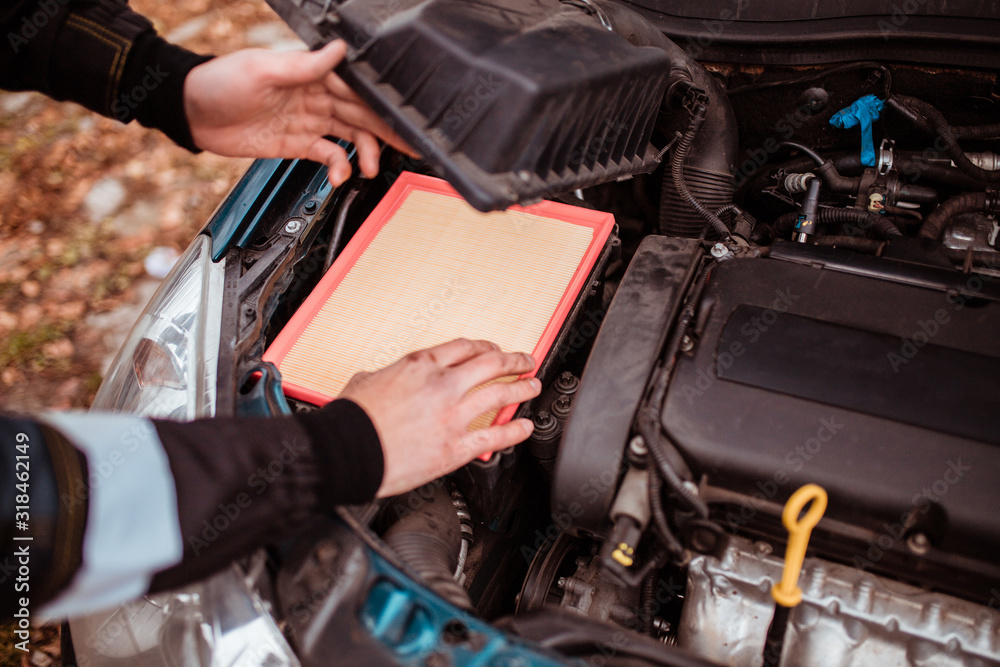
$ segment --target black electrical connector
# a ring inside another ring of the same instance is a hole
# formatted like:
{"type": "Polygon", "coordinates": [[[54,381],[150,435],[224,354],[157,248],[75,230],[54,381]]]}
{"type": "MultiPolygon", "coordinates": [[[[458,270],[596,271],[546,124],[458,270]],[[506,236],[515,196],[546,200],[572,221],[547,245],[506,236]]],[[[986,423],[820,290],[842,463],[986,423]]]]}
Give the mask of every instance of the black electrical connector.
{"type": "Polygon", "coordinates": [[[817,216],[821,183],[818,178],[811,178],[807,186],[806,195],[802,205],[802,210],[795,226],[796,241],[804,243],[814,234],[816,230],[817,216]]]}

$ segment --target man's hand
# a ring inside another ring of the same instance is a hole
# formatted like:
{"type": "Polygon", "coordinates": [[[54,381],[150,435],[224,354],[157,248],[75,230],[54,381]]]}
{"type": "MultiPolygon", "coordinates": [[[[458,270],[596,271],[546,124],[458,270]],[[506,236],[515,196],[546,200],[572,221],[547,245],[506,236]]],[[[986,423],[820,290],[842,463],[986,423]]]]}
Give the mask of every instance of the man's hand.
{"type": "Polygon", "coordinates": [[[452,471],[485,453],[501,450],[523,441],[531,434],[533,427],[531,420],[521,419],[473,432],[466,429],[477,416],[489,411],[528,400],[540,394],[540,382],[534,378],[495,383],[469,395],[470,390],[493,379],[530,372],[536,364],[530,355],[518,353],[502,353],[494,343],[459,339],[429,349],[413,353],[390,366],[374,373],[361,373],[352,378],[340,395],[360,405],[370,416],[381,439],[385,469],[378,497],[393,496],[417,487],[452,471]]]}
{"type": "Polygon", "coordinates": [[[258,49],[247,49],[213,59],[192,69],[184,82],[185,110],[194,142],[199,148],[228,157],[265,157],[304,158],[328,165],[330,183],[338,186],[350,177],[351,169],[346,152],[324,136],[331,135],[348,140],[357,147],[361,171],[369,178],[377,176],[379,164],[379,138],[411,156],[415,153],[331,70],[345,57],[346,45],[338,39],[316,52],[275,52],[258,49]]]}

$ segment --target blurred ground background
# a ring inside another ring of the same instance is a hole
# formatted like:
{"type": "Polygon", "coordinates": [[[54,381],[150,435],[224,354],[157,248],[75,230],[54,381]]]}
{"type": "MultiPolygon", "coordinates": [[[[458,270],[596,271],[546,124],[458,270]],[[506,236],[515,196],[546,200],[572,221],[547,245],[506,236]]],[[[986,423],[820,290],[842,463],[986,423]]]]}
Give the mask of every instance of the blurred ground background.
{"type": "MultiPolygon", "coordinates": [[[[250,162],[185,152],[154,130],[103,118],[74,104],[54,102],[39,94],[0,92],[0,409],[14,411],[88,407],[112,357],[159,282],[148,273],[143,263],[155,248],[182,252],[250,162]]],[[[131,0],[131,7],[151,18],[160,34],[196,52],[223,54],[248,46],[278,49],[301,48],[300,42],[262,0],[176,0],[171,3],[131,0]]],[[[29,656],[14,650],[10,629],[0,629],[0,665],[60,665],[58,628],[36,628],[29,656]]]]}

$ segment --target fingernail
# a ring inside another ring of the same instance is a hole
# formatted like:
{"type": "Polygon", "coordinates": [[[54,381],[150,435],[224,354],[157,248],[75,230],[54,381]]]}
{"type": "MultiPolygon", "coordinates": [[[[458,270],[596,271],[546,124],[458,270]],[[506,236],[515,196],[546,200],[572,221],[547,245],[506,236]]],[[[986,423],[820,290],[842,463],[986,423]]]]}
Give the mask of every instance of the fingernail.
{"type": "Polygon", "coordinates": [[[537,391],[541,391],[541,382],[537,378],[531,377],[529,381],[530,386],[537,391]]]}
{"type": "Polygon", "coordinates": [[[526,436],[530,436],[534,429],[534,425],[532,421],[526,419],[522,419],[522,426],[524,430],[526,436]]]}
{"type": "Polygon", "coordinates": [[[535,365],[535,361],[534,359],[531,355],[527,354],[523,354],[524,360],[525,358],[526,363],[530,364],[533,369],[535,365]]]}

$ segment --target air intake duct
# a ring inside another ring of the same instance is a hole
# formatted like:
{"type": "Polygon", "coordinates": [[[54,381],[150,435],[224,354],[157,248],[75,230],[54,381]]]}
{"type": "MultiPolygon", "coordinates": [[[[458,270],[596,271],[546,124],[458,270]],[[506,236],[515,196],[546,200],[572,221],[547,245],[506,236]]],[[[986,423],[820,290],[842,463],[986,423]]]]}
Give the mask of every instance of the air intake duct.
{"type": "MultiPolygon", "coordinates": [[[[732,175],[738,147],[737,125],[734,113],[722,87],[709,73],[683,50],[638,14],[608,0],[590,0],[607,17],[613,30],[633,44],[640,46],[654,46],[664,51],[672,62],[668,87],[678,83],[693,84],[708,97],[705,118],[688,151],[683,168],[684,179],[691,194],[709,211],[714,212],[733,201],[735,185],[732,175]]],[[[669,168],[665,171],[660,208],[660,232],[668,235],[697,238],[706,224],[706,219],[692,208],[672,184],[669,168]]],[[[667,137],[684,132],[690,117],[689,112],[680,106],[677,99],[667,100],[657,128],[667,137]]]]}

